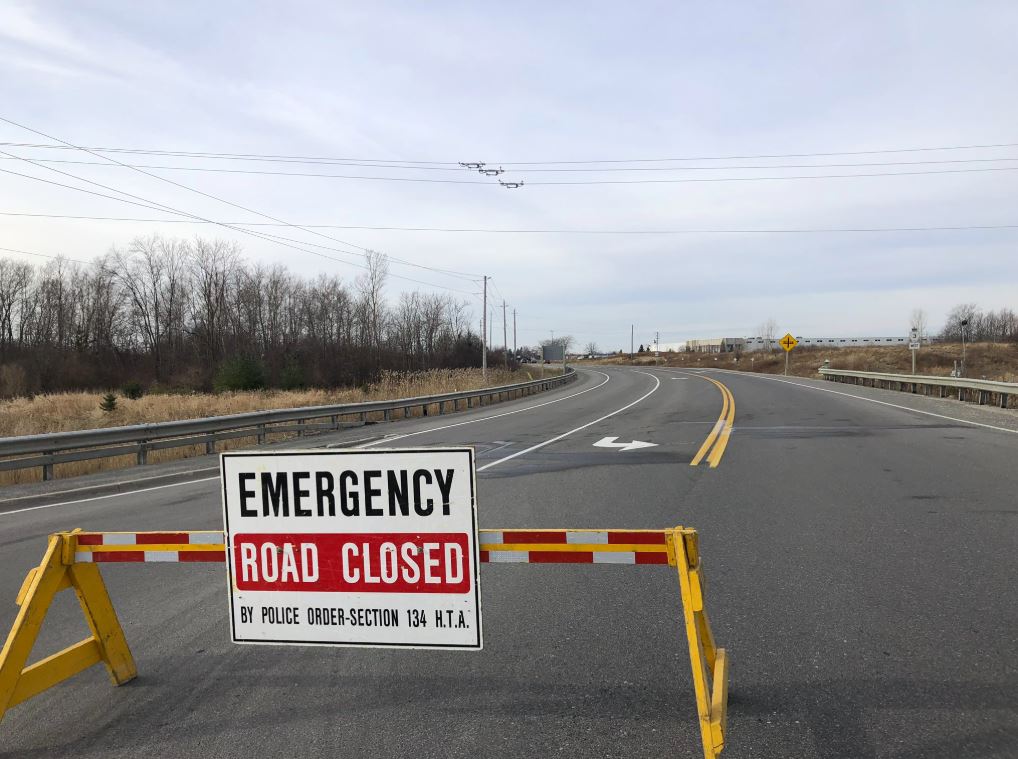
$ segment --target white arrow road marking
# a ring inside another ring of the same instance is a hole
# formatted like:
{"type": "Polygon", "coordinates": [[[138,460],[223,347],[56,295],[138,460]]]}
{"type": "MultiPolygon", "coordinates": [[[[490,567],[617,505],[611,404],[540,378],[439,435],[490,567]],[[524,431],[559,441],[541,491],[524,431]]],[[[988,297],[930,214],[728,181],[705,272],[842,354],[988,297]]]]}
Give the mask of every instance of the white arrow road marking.
{"type": "Polygon", "coordinates": [[[478,473],[482,472],[505,462],[527,454],[563,439],[577,432],[581,431],[623,412],[638,404],[657,391],[661,384],[659,379],[652,374],[638,370],[633,371],[651,377],[655,382],[654,387],[642,396],[622,407],[600,417],[554,437],[477,468],[478,473]]]}
{"type": "Polygon", "coordinates": [[[657,446],[658,444],[642,441],[634,440],[628,443],[620,443],[614,442],[619,438],[615,437],[605,437],[593,444],[596,447],[611,448],[625,451],[657,446]]]}

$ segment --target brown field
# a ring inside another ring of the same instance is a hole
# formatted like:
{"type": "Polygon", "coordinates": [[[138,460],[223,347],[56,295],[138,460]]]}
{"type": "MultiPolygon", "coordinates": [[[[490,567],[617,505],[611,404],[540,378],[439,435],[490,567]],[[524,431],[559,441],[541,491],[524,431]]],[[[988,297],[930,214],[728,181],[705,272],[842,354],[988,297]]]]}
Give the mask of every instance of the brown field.
{"type": "MultiPolygon", "coordinates": [[[[832,368],[893,373],[911,373],[911,354],[907,348],[896,347],[826,348],[796,348],[791,352],[788,374],[806,377],[816,377],[818,368],[828,359],[832,368]]],[[[700,367],[715,366],[720,368],[779,374],[784,373],[785,359],[783,350],[748,352],[737,358],[732,354],[663,353],[658,360],[661,366],[686,367],[700,367]]],[[[1018,383],[1018,344],[977,343],[966,346],[966,377],[1018,383]]],[[[923,346],[917,354],[917,373],[938,376],[948,376],[955,362],[961,359],[962,347],[960,343],[939,343],[923,346]]],[[[656,359],[650,354],[636,355],[633,363],[640,365],[653,365],[656,359]]],[[[600,363],[629,363],[628,355],[600,360],[600,363]]]]}
{"type": "MultiPolygon", "coordinates": [[[[540,367],[523,367],[516,372],[490,368],[488,382],[484,384],[480,369],[438,370],[409,374],[387,373],[380,382],[367,387],[332,390],[313,389],[297,391],[277,390],[212,394],[153,394],[134,400],[118,396],[116,410],[107,414],[99,408],[101,393],[63,393],[0,401],[0,437],[27,435],[197,418],[254,411],[413,397],[509,384],[539,378],[540,367]]],[[[55,478],[67,477],[135,465],[135,456],[128,456],[57,464],[54,468],[55,478]]],[[[204,455],[204,445],[151,451],[148,455],[149,464],[204,455]]],[[[0,472],[0,485],[33,482],[41,480],[41,468],[0,472]]],[[[218,450],[233,449],[253,445],[257,440],[253,437],[220,441],[218,450]]],[[[295,433],[283,433],[269,436],[273,441],[293,437],[295,433]]],[[[558,373],[546,366],[546,376],[558,373]]],[[[414,409],[413,415],[420,415],[420,409],[414,409]]]]}

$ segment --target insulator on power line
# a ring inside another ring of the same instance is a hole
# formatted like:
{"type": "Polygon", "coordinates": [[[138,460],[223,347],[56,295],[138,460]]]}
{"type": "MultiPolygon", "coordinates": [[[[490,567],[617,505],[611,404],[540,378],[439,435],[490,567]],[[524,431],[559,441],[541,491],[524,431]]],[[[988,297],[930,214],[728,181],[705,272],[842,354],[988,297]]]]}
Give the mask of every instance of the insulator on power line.
{"type": "Polygon", "coordinates": [[[486,169],[482,168],[478,170],[482,175],[489,176],[497,176],[505,172],[501,166],[497,169],[486,169]]]}
{"type": "Polygon", "coordinates": [[[465,168],[474,170],[478,170],[487,165],[483,162],[459,162],[459,165],[465,168]]]}
{"type": "Polygon", "coordinates": [[[508,182],[501,180],[499,180],[500,185],[508,189],[512,189],[519,188],[525,185],[523,181],[515,182],[508,182]]]}

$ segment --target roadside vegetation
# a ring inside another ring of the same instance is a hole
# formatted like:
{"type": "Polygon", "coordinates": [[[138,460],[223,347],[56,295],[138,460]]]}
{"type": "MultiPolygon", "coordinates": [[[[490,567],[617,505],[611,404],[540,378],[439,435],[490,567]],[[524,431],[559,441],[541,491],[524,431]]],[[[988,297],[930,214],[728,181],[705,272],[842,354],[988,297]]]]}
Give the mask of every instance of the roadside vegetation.
{"type": "MultiPolygon", "coordinates": [[[[323,389],[242,391],[216,393],[148,394],[135,398],[119,394],[71,392],[17,398],[0,402],[0,436],[27,435],[196,418],[255,411],[413,397],[475,389],[527,381],[541,377],[540,366],[525,366],[515,371],[491,367],[486,383],[480,369],[435,370],[410,374],[386,372],[378,382],[359,388],[328,390],[323,389]],[[115,403],[107,403],[109,395],[114,395],[115,403]]],[[[57,464],[54,475],[60,478],[134,465],[134,455],[114,458],[57,464]]],[[[204,446],[151,451],[148,456],[150,464],[204,455],[204,446]]],[[[0,472],[0,485],[34,482],[40,479],[39,468],[0,472]]],[[[219,442],[219,451],[251,446],[257,441],[252,437],[219,442]]],[[[294,433],[269,435],[269,441],[293,438],[294,433]]],[[[559,370],[545,367],[545,376],[551,376],[559,370]]],[[[419,415],[420,409],[413,409],[413,416],[419,415]]]]}
{"type": "MultiPolygon", "coordinates": [[[[818,369],[829,359],[831,367],[848,370],[911,374],[911,351],[901,347],[863,347],[859,348],[794,348],[789,359],[789,374],[804,377],[817,377],[818,369]]],[[[740,354],[662,353],[656,362],[663,366],[697,368],[715,367],[734,370],[782,374],[785,367],[785,356],[782,350],[748,352],[740,354]]],[[[1018,383],[1018,343],[974,343],[965,346],[966,377],[1018,383]]],[[[961,363],[962,343],[943,343],[923,344],[917,355],[917,373],[948,377],[956,362],[961,363]]],[[[652,352],[634,355],[634,365],[655,365],[655,358],[652,352]]],[[[630,364],[629,354],[599,359],[598,363],[630,364]]]]}

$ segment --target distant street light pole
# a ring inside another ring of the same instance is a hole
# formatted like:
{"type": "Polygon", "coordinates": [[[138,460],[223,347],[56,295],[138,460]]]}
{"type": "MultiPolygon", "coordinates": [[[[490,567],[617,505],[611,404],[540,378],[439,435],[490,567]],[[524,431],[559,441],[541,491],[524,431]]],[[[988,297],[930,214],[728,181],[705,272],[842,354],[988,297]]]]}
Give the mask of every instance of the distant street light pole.
{"type": "Polygon", "coordinates": [[[486,274],[483,278],[483,291],[482,332],[482,378],[486,383],[487,377],[487,278],[486,274]]]}
{"type": "Polygon", "coordinates": [[[506,304],[505,300],[503,299],[503,340],[504,364],[507,371],[509,366],[507,335],[506,304]]]}
{"type": "Polygon", "coordinates": [[[514,340],[514,359],[518,358],[517,335],[516,312],[515,307],[513,310],[514,340]]]}
{"type": "Polygon", "coordinates": [[[963,346],[961,365],[961,376],[964,376],[965,372],[966,344],[966,328],[969,323],[968,319],[961,320],[962,342],[962,348],[963,346]]]}
{"type": "Polygon", "coordinates": [[[634,345],[635,325],[631,323],[631,335],[630,358],[631,363],[634,359],[634,345]]]}

